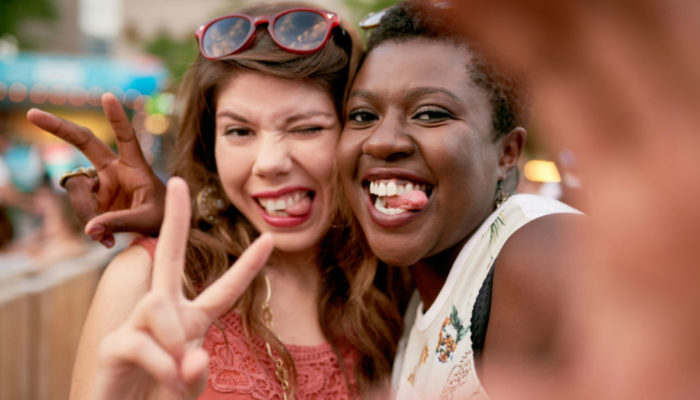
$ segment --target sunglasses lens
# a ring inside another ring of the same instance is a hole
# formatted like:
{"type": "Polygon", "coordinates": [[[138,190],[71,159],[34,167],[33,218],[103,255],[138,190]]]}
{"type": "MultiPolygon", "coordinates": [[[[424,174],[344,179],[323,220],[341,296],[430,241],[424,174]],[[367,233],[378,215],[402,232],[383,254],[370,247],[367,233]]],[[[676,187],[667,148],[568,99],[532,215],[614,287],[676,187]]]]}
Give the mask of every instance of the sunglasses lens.
{"type": "Polygon", "coordinates": [[[236,51],[245,43],[251,28],[251,22],[245,18],[237,17],[232,17],[219,20],[210,25],[202,37],[202,48],[204,53],[207,57],[214,58],[228,55],[236,51]]]}
{"type": "Polygon", "coordinates": [[[281,45],[290,49],[300,51],[314,50],[322,45],[327,34],[328,24],[324,16],[318,13],[310,11],[294,11],[280,16],[274,23],[273,29],[276,36],[281,45]]]}

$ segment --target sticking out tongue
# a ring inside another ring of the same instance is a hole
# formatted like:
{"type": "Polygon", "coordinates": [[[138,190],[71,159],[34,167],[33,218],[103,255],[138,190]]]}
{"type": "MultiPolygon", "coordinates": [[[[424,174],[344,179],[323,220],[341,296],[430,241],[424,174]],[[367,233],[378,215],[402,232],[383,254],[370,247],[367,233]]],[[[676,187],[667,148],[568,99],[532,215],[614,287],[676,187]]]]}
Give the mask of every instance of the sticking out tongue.
{"type": "Polygon", "coordinates": [[[388,207],[392,208],[396,208],[413,211],[420,211],[426,206],[428,199],[427,194],[420,190],[414,190],[400,195],[384,197],[388,207]]]}
{"type": "Polygon", "coordinates": [[[310,212],[312,202],[310,196],[304,196],[301,200],[287,207],[284,211],[288,214],[294,216],[299,216],[304,215],[310,212]]]}

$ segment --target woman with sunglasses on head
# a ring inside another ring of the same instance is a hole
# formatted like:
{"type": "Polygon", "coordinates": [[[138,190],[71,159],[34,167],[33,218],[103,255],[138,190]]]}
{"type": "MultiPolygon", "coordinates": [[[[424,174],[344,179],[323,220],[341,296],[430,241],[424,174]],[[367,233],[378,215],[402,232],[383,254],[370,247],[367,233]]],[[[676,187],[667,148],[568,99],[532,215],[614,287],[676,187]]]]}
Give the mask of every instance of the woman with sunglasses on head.
{"type": "MultiPolygon", "coordinates": [[[[341,129],[339,116],[347,82],[354,72],[360,52],[358,37],[340,22],[335,14],[291,3],[250,7],[242,13],[219,18],[197,29],[201,53],[188,72],[183,85],[185,108],[176,144],[175,178],[169,182],[163,223],[159,239],[143,238],[114,259],[102,278],[82,334],[72,385],[71,398],[188,398],[203,391],[202,399],[228,398],[354,398],[368,388],[388,379],[400,324],[395,305],[375,285],[376,263],[358,243],[354,229],[341,203],[334,165],[335,148],[341,129]],[[191,229],[188,186],[196,198],[191,229]],[[274,243],[275,251],[265,263],[274,243]],[[249,244],[261,233],[258,243],[249,244]]],[[[50,115],[33,109],[28,118],[49,131],[66,130],[87,139],[82,148],[95,164],[101,187],[108,151],[101,142],[50,115]]],[[[137,160],[137,166],[145,166],[135,141],[124,140],[125,115],[112,96],[103,97],[104,108],[118,133],[120,156],[137,160]]]]}

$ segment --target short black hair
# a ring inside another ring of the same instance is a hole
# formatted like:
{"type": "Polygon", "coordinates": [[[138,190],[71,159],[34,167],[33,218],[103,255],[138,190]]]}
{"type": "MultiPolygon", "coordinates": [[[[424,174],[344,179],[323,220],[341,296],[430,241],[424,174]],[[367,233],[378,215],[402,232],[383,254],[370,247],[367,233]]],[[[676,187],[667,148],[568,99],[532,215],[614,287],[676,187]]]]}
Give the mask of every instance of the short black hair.
{"type": "Polygon", "coordinates": [[[440,9],[414,1],[404,1],[387,10],[377,27],[372,30],[368,38],[367,54],[385,41],[404,41],[420,38],[439,40],[466,46],[471,56],[466,65],[473,83],[486,90],[490,100],[492,111],[492,126],[497,138],[519,126],[526,126],[529,116],[529,95],[521,78],[511,70],[507,70],[491,61],[477,43],[464,37],[456,26],[440,14],[440,9]]]}

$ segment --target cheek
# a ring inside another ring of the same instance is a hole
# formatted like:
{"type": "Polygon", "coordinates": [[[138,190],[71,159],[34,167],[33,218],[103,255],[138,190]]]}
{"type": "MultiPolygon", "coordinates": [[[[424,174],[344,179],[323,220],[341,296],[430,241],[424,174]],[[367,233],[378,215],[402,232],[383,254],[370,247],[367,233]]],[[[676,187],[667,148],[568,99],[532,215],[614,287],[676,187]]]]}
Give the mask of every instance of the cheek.
{"type": "Polygon", "coordinates": [[[337,135],[329,135],[328,137],[320,138],[320,140],[314,141],[300,147],[296,153],[298,162],[302,163],[303,167],[318,183],[321,187],[326,188],[330,186],[335,176],[335,171],[334,167],[336,158],[337,135]]]}
{"type": "Polygon", "coordinates": [[[217,140],[215,148],[215,159],[219,178],[226,194],[231,202],[238,208],[240,208],[241,194],[242,187],[249,175],[249,170],[250,162],[248,161],[245,153],[233,147],[228,147],[220,145],[217,140]]]}
{"type": "Polygon", "coordinates": [[[362,141],[359,135],[353,132],[348,132],[341,135],[337,148],[337,161],[338,171],[345,184],[345,179],[350,179],[354,173],[361,150],[361,145],[362,141]]]}

